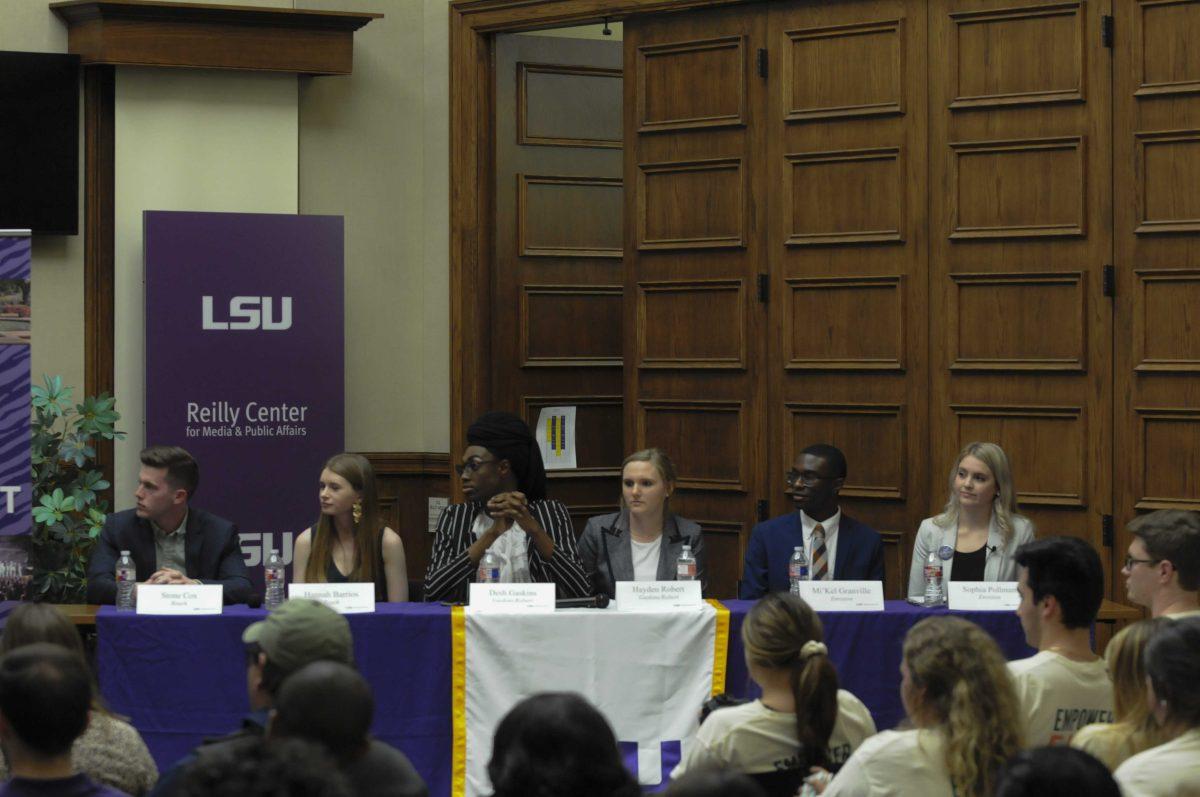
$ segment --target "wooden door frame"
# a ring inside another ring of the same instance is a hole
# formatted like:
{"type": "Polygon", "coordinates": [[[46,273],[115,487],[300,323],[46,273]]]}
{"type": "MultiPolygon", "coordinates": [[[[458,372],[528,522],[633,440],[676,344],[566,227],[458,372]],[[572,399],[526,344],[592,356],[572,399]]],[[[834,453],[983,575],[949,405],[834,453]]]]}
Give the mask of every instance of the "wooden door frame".
{"type": "Polygon", "coordinates": [[[450,288],[451,458],[465,439],[465,428],[475,416],[492,408],[490,379],[491,283],[495,188],[493,35],[592,23],[608,19],[614,21],[636,14],[683,11],[749,3],[755,0],[453,0],[450,7],[450,288]]]}

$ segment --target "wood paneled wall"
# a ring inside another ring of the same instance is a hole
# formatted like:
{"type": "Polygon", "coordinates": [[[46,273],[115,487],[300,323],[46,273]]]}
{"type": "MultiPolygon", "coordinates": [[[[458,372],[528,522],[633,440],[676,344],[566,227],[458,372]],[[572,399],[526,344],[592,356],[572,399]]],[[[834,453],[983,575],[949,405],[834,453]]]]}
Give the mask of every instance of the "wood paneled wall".
{"type": "Polygon", "coordinates": [[[397,531],[403,541],[406,557],[407,576],[411,585],[422,581],[431,556],[433,537],[428,531],[428,500],[433,497],[450,498],[450,467],[448,454],[401,452],[363,452],[375,470],[382,513],[389,527],[397,531]]]}

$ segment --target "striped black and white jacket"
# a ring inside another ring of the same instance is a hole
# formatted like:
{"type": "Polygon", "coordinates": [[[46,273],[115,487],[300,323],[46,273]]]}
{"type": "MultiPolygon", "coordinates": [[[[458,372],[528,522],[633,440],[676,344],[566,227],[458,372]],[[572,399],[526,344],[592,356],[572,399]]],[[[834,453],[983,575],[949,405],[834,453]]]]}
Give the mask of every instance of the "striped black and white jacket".
{"type": "MultiPolygon", "coordinates": [[[[472,530],[476,516],[483,511],[483,501],[449,505],[442,513],[437,523],[433,553],[425,576],[424,595],[426,601],[466,602],[468,593],[468,585],[476,580],[477,566],[470,562],[468,549],[476,540],[472,530]]],[[[555,500],[530,501],[528,508],[531,514],[553,540],[555,547],[554,556],[548,561],[543,559],[534,545],[529,545],[528,553],[530,576],[534,582],[556,583],[558,598],[584,597],[592,593],[577,551],[575,537],[569,515],[564,504],[555,500]]]]}

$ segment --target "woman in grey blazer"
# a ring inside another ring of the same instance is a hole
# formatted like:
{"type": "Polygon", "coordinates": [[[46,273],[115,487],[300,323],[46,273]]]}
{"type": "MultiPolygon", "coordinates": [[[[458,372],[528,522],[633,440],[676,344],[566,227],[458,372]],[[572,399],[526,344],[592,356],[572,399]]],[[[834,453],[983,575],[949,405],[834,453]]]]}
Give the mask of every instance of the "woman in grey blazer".
{"type": "Polygon", "coordinates": [[[669,497],[674,488],[676,476],[673,464],[664,452],[654,447],[631,454],[622,464],[622,509],[618,512],[590,518],[578,542],[578,552],[595,594],[614,595],[616,581],[655,580],[676,580],[676,564],[683,547],[689,545],[697,565],[697,580],[706,585],[705,558],[700,525],[672,514],[669,509],[669,497]]]}
{"type": "Polygon", "coordinates": [[[918,602],[923,599],[925,587],[924,567],[931,551],[936,552],[943,565],[943,583],[955,580],[1017,581],[1017,567],[1013,557],[1017,548],[1034,538],[1034,524],[1017,513],[1015,487],[1008,458],[999,445],[983,442],[972,442],[961,451],[950,474],[948,500],[941,514],[922,521],[916,536],[910,570],[907,598],[918,602]],[[961,572],[957,578],[953,575],[956,558],[961,572]]]}

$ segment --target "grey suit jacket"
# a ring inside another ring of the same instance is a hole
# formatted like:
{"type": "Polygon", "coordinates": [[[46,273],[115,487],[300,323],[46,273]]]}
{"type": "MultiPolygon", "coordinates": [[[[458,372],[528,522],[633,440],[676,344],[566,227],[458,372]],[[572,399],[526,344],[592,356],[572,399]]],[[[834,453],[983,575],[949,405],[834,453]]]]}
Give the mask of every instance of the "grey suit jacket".
{"type": "MultiPolygon", "coordinates": [[[[595,594],[614,594],[616,581],[634,581],[628,510],[590,518],[578,542],[579,554],[595,594]]],[[[692,521],[668,513],[664,522],[663,543],[660,549],[657,579],[669,581],[676,579],[676,562],[683,544],[690,545],[697,562],[697,577],[703,589],[707,586],[705,556],[700,525],[692,521]]]]}
{"type": "MultiPolygon", "coordinates": [[[[1018,579],[1017,566],[1013,557],[1018,547],[1034,539],[1034,527],[1028,519],[1022,516],[1013,516],[1013,533],[1005,545],[993,513],[986,545],[988,549],[984,573],[984,581],[1014,581],[1018,579]]],[[[929,553],[945,546],[954,549],[957,536],[957,525],[947,528],[938,527],[930,517],[920,524],[915,540],[908,587],[908,599],[917,600],[923,598],[925,586],[924,566],[929,553]]],[[[953,565],[953,557],[943,561],[943,584],[949,583],[953,565]]]]}

